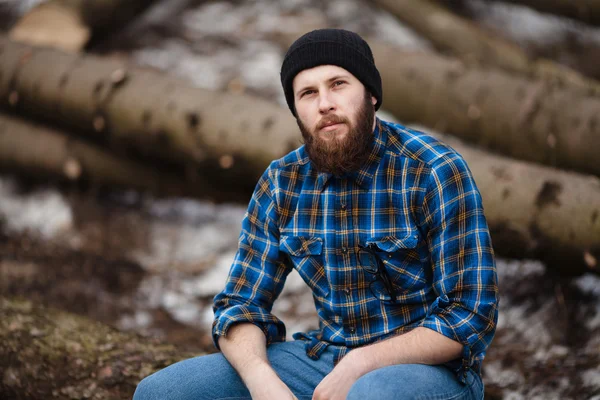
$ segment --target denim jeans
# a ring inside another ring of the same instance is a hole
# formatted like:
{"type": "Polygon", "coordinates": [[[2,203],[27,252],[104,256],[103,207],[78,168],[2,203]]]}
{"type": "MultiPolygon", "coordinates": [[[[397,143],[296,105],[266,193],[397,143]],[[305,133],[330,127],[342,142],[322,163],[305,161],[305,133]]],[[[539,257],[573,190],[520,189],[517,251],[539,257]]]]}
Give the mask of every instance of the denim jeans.
{"type": "MultiPolygon", "coordinates": [[[[216,353],[185,360],[174,364],[143,379],[138,386],[134,395],[133,400],[202,400],[206,399],[237,400],[251,400],[250,394],[237,373],[221,353],[216,353]]],[[[445,366],[432,366],[417,364],[409,364],[386,367],[370,372],[356,381],[346,398],[351,400],[420,399],[483,399],[483,385],[478,375],[472,371],[468,372],[467,385],[460,384],[452,371],[445,366]]],[[[318,361],[312,360],[306,355],[303,340],[271,344],[267,350],[269,361],[282,380],[300,400],[311,400],[313,391],[320,382],[333,369],[333,352],[325,350],[318,361]]]]}

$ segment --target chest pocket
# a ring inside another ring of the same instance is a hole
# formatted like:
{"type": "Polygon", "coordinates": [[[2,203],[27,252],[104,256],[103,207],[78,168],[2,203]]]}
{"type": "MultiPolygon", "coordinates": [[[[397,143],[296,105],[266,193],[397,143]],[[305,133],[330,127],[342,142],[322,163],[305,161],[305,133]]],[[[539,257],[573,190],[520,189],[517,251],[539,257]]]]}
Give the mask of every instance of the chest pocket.
{"type": "Polygon", "coordinates": [[[323,239],[318,237],[298,236],[280,236],[280,251],[289,255],[289,257],[294,267],[302,278],[314,292],[324,297],[329,294],[329,285],[326,277],[323,260],[323,239]]]}
{"type": "Polygon", "coordinates": [[[373,244],[378,248],[377,252],[384,264],[393,284],[398,290],[398,294],[406,294],[412,290],[419,290],[423,288],[427,282],[424,269],[419,256],[417,249],[419,243],[417,235],[408,235],[403,237],[389,236],[378,238],[371,238],[366,241],[366,245],[373,244]]]}

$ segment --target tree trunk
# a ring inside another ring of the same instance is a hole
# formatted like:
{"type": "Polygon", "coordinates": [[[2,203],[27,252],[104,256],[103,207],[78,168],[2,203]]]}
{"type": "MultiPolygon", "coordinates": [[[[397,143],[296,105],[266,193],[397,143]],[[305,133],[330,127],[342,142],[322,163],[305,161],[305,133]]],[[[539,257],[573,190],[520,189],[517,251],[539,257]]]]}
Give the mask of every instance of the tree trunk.
{"type": "Polygon", "coordinates": [[[582,175],[506,158],[474,148],[448,135],[434,134],[460,153],[465,158],[481,192],[494,246],[498,253],[506,257],[539,259],[554,271],[566,275],[588,272],[600,273],[600,179],[594,176],[582,175]]]}
{"type": "Polygon", "coordinates": [[[112,28],[121,26],[138,14],[151,4],[155,0],[49,0],[38,5],[31,10],[11,29],[10,36],[13,40],[34,45],[41,45],[61,49],[67,51],[76,52],[82,50],[91,37],[92,31],[106,31],[112,28]]]}
{"type": "Polygon", "coordinates": [[[50,399],[54,398],[69,399],[131,399],[136,386],[142,378],[177,361],[197,355],[179,351],[171,345],[166,345],[131,334],[123,333],[86,318],[42,307],[27,301],[10,299],[0,297],[0,370],[4,373],[0,382],[0,397],[7,399],[50,399]]]}
{"type": "Polygon", "coordinates": [[[185,193],[186,186],[183,180],[176,176],[159,172],[133,162],[121,159],[116,156],[78,139],[68,137],[55,130],[32,124],[10,116],[0,114],[0,167],[27,172],[35,176],[46,176],[78,181],[84,180],[96,185],[115,185],[149,191],[160,194],[181,195],[185,193]]]}
{"type": "Polygon", "coordinates": [[[375,0],[376,3],[393,14],[414,30],[429,40],[440,50],[450,52],[466,62],[473,61],[480,63],[499,67],[508,71],[524,74],[528,77],[542,78],[554,81],[561,86],[571,87],[584,92],[600,95],[600,83],[590,78],[586,78],[577,72],[569,68],[545,59],[535,60],[530,60],[523,50],[517,46],[493,35],[479,28],[468,20],[454,14],[442,6],[429,0],[375,0]]]}
{"type": "Polygon", "coordinates": [[[600,147],[600,96],[584,96],[581,92],[557,88],[544,80],[529,80],[521,76],[512,75],[500,70],[468,66],[457,60],[429,53],[402,53],[388,46],[372,43],[372,47],[384,84],[384,96],[383,107],[404,122],[416,122],[459,137],[487,148],[515,158],[600,176],[600,158],[598,154],[600,147]]]}
{"type": "Polygon", "coordinates": [[[526,6],[540,11],[554,14],[578,20],[585,23],[593,25],[600,26],[600,0],[579,0],[575,1],[571,0],[554,0],[550,1],[546,0],[502,0],[502,1],[526,6]]]}
{"type": "Polygon", "coordinates": [[[113,149],[134,148],[143,155],[152,155],[182,164],[186,163],[202,169],[204,175],[223,180],[237,178],[241,182],[254,182],[270,162],[297,147],[300,142],[297,127],[289,111],[266,101],[250,96],[216,92],[197,88],[190,88],[188,83],[154,71],[128,65],[118,60],[84,55],[72,55],[53,50],[32,47],[0,39],[1,52],[0,65],[0,105],[29,116],[38,116],[78,130],[111,145],[113,149]]]}

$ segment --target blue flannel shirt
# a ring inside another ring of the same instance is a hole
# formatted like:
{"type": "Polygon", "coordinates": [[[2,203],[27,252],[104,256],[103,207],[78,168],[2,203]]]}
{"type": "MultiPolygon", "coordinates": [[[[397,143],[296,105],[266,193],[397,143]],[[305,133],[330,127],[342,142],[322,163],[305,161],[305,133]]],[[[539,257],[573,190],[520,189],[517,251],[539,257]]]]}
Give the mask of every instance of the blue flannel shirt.
{"type": "Polygon", "coordinates": [[[271,312],[273,303],[281,292],[288,273],[295,268],[312,291],[319,319],[319,329],[292,336],[306,341],[307,355],[316,360],[328,346],[333,346],[335,364],[351,349],[407,332],[417,327],[426,327],[463,344],[462,358],[448,363],[463,383],[468,367],[480,373],[481,362],[494,335],[497,320],[498,290],[494,254],[480,194],[465,160],[451,147],[423,133],[377,119],[372,150],[369,159],[359,171],[340,177],[318,172],[312,167],[304,146],[271,163],[258,182],[243,220],[238,249],[223,291],[215,296],[213,308],[215,315],[212,332],[215,347],[233,324],[247,322],[257,325],[264,331],[268,344],[286,339],[285,325],[271,312]],[[370,287],[373,276],[359,266],[359,245],[376,245],[397,294],[396,304],[375,297],[370,287]]]}

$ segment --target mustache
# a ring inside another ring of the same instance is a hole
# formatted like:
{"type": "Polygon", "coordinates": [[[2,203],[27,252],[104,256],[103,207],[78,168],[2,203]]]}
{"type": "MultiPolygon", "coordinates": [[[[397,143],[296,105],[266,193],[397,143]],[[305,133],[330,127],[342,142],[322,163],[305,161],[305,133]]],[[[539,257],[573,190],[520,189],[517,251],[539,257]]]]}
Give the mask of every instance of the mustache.
{"type": "Polygon", "coordinates": [[[333,115],[328,115],[322,118],[317,125],[317,129],[321,129],[329,125],[343,123],[347,123],[349,122],[347,118],[339,116],[332,114],[333,115]]]}

